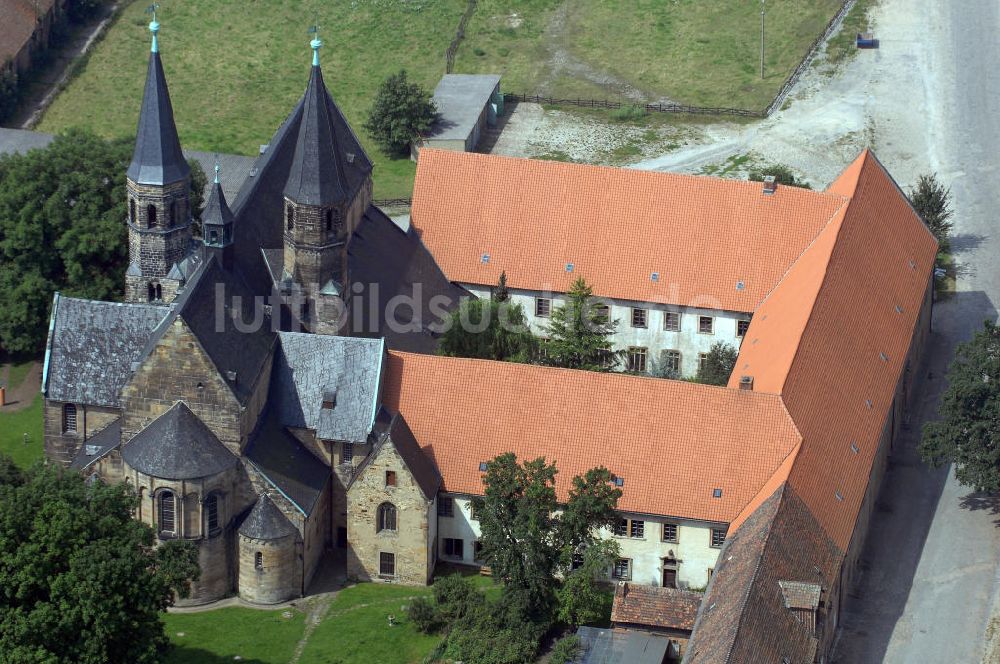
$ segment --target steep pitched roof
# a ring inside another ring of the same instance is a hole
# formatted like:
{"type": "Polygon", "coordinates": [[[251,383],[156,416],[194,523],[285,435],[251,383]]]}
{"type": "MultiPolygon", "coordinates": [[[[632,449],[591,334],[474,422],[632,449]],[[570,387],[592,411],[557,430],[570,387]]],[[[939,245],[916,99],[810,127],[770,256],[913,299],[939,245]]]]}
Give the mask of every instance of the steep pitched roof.
{"type": "Polygon", "coordinates": [[[204,208],[202,215],[202,225],[209,226],[213,225],[220,226],[228,225],[233,223],[234,217],[226,199],[221,183],[217,181],[211,185],[209,196],[204,208]]]}
{"type": "Polygon", "coordinates": [[[692,305],[751,313],[846,202],[841,195],[782,186],[772,195],[764,195],[760,183],[426,149],[421,151],[414,192],[411,222],[451,282],[493,285],[504,270],[511,288],[565,292],[576,277],[585,276],[597,296],[678,305],[692,305]]]}
{"type": "Polygon", "coordinates": [[[364,442],[370,433],[381,398],[380,394],[384,356],[384,343],[380,340],[282,332],[279,336],[279,348],[272,372],[272,400],[278,417],[285,426],[312,428],[319,439],[364,442]],[[331,395],[335,404],[332,408],[322,408],[323,403],[331,395]]]}
{"type": "Polygon", "coordinates": [[[270,317],[259,307],[259,303],[237,271],[224,269],[213,255],[200,263],[176,301],[170,308],[170,312],[157,327],[140,354],[141,359],[147,357],[176,318],[180,317],[191,330],[237,399],[244,404],[251,395],[255,384],[269,362],[276,340],[270,317]]]}
{"type": "Polygon", "coordinates": [[[71,462],[70,467],[76,470],[84,470],[121,444],[121,418],[118,418],[95,434],[86,439],[76,456],[71,462]]]}
{"type": "Polygon", "coordinates": [[[301,204],[323,206],[341,202],[351,199],[373,168],[370,160],[326,88],[320,66],[313,65],[305,94],[293,114],[300,116],[296,138],[294,155],[283,195],[301,204]]]}
{"type": "Polygon", "coordinates": [[[101,406],[118,407],[121,390],[132,374],[132,363],[140,359],[142,350],[158,325],[170,313],[166,307],[148,304],[102,302],[65,297],[56,292],[53,303],[45,362],[43,392],[48,399],[101,406]]]}
{"type": "Polygon", "coordinates": [[[617,625],[642,626],[690,631],[693,630],[695,619],[703,597],[702,593],[672,588],[650,586],[625,582],[620,582],[616,587],[612,605],[611,622],[617,625]]]}
{"type": "Polygon", "coordinates": [[[239,527],[239,535],[258,540],[273,540],[294,535],[299,536],[299,531],[289,520],[285,514],[276,506],[266,493],[261,494],[250,513],[239,527]]]}
{"type": "Polygon", "coordinates": [[[122,448],[122,459],[131,467],[147,475],[157,478],[175,480],[193,479],[212,476],[236,465],[239,460],[218,439],[212,431],[193,413],[183,401],[178,401],[166,412],[132,437],[122,448]]]}
{"type": "Polygon", "coordinates": [[[543,456],[558,463],[556,488],[560,498],[565,499],[572,478],[600,462],[624,480],[621,510],[726,523],[735,518],[801,439],[778,396],[706,386],[685,382],[485,361],[391,352],[384,397],[387,408],[403,413],[424,453],[434,461],[443,478],[443,491],[481,495],[483,488],[479,464],[505,452],[514,452],[522,459],[543,456]],[[665,416],[663,404],[669,404],[669,416],[665,416]]]}
{"type": "Polygon", "coordinates": [[[140,184],[159,185],[174,183],[188,176],[191,171],[181,149],[173,115],[172,107],[159,53],[153,50],[150,55],[142,104],[138,121],[136,140],[132,160],[127,170],[128,177],[140,184]]]}
{"type": "Polygon", "coordinates": [[[285,429],[273,413],[267,413],[259,428],[253,435],[244,453],[246,457],[284,497],[306,516],[311,513],[331,477],[330,468],[310,451],[293,435],[285,429]]]}
{"type": "Polygon", "coordinates": [[[439,471],[423,452],[416,440],[404,417],[400,412],[393,416],[386,435],[403,460],[427,499],[432,500],[437,494],[443,482],[439,471]]]}

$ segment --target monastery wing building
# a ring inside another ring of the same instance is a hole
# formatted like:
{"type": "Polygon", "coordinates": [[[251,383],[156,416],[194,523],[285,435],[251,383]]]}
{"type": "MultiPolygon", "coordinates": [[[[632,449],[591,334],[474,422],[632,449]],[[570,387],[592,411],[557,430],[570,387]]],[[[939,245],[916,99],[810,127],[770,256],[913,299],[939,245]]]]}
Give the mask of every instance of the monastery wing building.
{"type": "Polygon", "coordinates": [[[131,483],[140,497],[135,517],[152,526],[160,539],[183,538],[198,544],[202,574],[188,603],[206,603],[234,594],[254,603],[275,603],[304,594],[324,560],[358,580],[428,584],[438,561],[478,566],[480,529],[471,507],[488,461],[505,451],[558,463],[557,493],[564,497],[574,474],[606,465],[623,491],[618,524],[600,535],[620,541],[622,555],[608,575],[621,583],[616,601],[626,625],[644,621],[668,632],[687,662],[817,662],[829,653],[844,600],[851,588],[886,461],[900,429],[930,327],[936,243],[883,166],[866,150],[823,192],[747,182],[426,150],[420,154],[410,229],[404,232],[371,203],[372,163],[324,84],[317,41],[304,95],[277,131],[230,207],[216,176],[196,237],[189,204],[190,174],[180,147],[153,21],[153,40],[135,150],[127,175],[129,256],[124,303],[54,297],[43,380],[47,457],[90,476],[131,483]],[[615,340],[635,374],[660,361],[678,375],[694,374],[702,355],[720,339],[740,346],[737,367],[727,388],[620,373],[608,374],[436,356],[440,320],[464,297],[486,296],[502,271],[537,332],[577,276],[585,277],[620,327],[615,340]]]}

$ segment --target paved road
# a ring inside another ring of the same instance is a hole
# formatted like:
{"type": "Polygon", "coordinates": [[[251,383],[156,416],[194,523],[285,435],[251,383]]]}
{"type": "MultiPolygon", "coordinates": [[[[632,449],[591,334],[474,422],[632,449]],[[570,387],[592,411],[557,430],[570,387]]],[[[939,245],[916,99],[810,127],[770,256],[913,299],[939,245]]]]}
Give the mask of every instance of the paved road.
{"type": "MultiPolygon", "coordinates": [[[[926,158],[952,186],[956,213],[955,247],[960,265],[959,294],[936,306],[932,357],[923,402],[887,474],[865,559],[869,564],[855,610],[845,615],[835,660],[846,664],[931,662],[980,663],[984,655],[984,636],[998,592],[997,573],[1000,560],[1000,501],[976,495],[958,484],[948,470],[932,471],[920,464],[914,449],[921,419],[933,413],[950,350],[986,318],[996,319],[1000,295],[1000,255],[998,166],[1000,159],[1000,10],[996,0],[890,2],[909,6],[922,25],[878,25],[887,42],[913,40],[922,45],[921,64],[927,89],[913,91],[914,112],[926,117],[926,158]]],[[[896,118],[882,117],[890,125],[896,118]]]]}

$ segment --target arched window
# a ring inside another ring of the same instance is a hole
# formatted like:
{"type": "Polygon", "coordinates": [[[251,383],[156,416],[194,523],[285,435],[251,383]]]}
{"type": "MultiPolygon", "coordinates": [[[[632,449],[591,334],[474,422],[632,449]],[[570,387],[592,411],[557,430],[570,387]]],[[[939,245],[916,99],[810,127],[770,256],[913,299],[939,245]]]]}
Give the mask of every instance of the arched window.
{"type": "Polygon", "coordinates": [[[333,231],[333,210],[329,208],[326,212],[326,231],[333,231]]]}
{"type": "Polygon", "coordinates": [[[293,230],[294,224],[294,211],[293,206],[289,205],[287,209],[286,216],[286,224],[287,230],[293,230]]]}
{"type": "Polygon", "coordinates": [[[154,204],[149,204],[147,207],[147,228],[154,228],[157,224],[157,210],[154,204]]]}
{"type": "Polygon", "coordinates": [[[153,283],[149,283],[147,287],[148,291],[148,301],[154,301],[156,293],[155,288],[153,283]]]}
{"type": "Polygon", "coordinates": [[[173,227],[176,223],[177,209],[177,202],[173,200],[170,204],[169,213],[169,227],[173,227]]]}
{"type": "Polygon", "coordinates": [[[62,428],[64,433],[77,433],[77,412],[75,404],[66,404],[63,406],[62,421],[62,428]]]}
{"type": "Polygon", "coordinates": [[[156,284],[155,287],[155,299],[158,300],[162,300],[162,288],[161,284],[156,284]]]}
{"type": "Polygon", "coordinates": [[[134,224],[136,223],[136,204],[135,199],[129,199],[129,221],[134,224]]]}
{"type": "Polygon", "coordinates": [[[259,551],[255,553],[255,569],[259,570],[263,570],[263,553],[259,551]]]}
{"type": "Polygon", "coordinates": [[[208,533],[211,534],[219,530],[220,526],[219,511],[219,499],[217,494],[212,494],[205,500],[205,506],[206,522],[208,533]]]}
{"type": "Polygon", "coordinates": [[[395,506],[390,503],[383,503],[378,507],[377,524],[377,532],[388,531],[397,531],[397,511],[395,506]]]}
{"type": "Polygon", "coordinates": [[[169,534],[176,534],[176,501],[174,493],[170,491],[162,491],[158,497],[158,528],[159,532],[169,534]]]}

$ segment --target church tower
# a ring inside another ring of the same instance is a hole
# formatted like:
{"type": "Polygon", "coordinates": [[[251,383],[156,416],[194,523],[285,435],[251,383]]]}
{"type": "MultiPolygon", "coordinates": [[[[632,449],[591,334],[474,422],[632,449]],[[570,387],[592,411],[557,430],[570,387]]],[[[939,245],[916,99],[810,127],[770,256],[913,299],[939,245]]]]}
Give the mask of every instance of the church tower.
{"type": "Polygon", "coordinates": [[[154,12],[149,28],[152,33],[152,44],[133,157],[127,171],[128,225],[130,265],[126,274],[126,301],[170,303],[183,283],[182,270],[178,267],[191,251],[192,221],[189,201],[190,185],[190,169],[182,153],[174,121],[171,103],[159,54],[157,34],[160,27],[154,12]]]}
{"type": "Polygon", "coordinates": [[[216,163],[214,181],[211,192],[202,214],[202,221],[204,244],[204,251],[206,259],[210,259],[213,255],[217,257],[221,266],[228,270],[232,269],[234,261],[234,216],[228,205],[219,180],[219,165],[216,163]]]}
{"type": "Polygon", "coordinates": [[[307,89],[297,109],[299,120],[293,159],[284,190],[283,245],[283,271],[295,285],[296,302],[288,302],[300,329],[323,334],[336,334],[347,318],[341,314],[348,299],[347,291],[350,281],[347,253],[349,239],[371,203],[372,189],[372,165],[346,120],[326,89],[319,59],[320,40],[316,37],[310,43],[313,53],[312,67],[307,89]]]}

